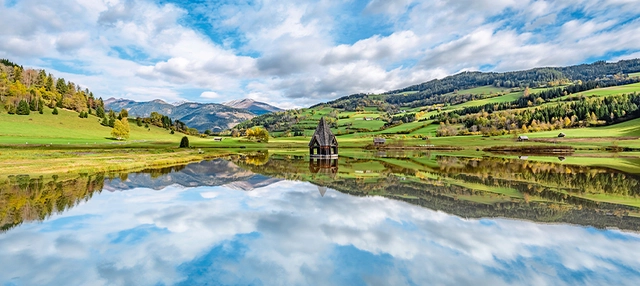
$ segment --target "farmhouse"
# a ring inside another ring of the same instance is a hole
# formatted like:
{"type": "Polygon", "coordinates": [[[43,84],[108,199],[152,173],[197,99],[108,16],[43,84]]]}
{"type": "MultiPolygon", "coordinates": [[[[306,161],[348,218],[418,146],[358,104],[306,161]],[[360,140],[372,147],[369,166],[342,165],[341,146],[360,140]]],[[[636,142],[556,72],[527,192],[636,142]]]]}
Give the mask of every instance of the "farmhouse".
{"type": "Polygon", "coordinates": [[[213,140],[216,141],[220,142],[224,140],[223,139],[222,137],[214,137],[213,140]]]}
{"type": "Polygon", "coordinates": [[[386,139],[384,138],[374,138],[373,140],[374,146],[380,146],[385,144],[386,143],[386,139]]]}
{"type": "Polygon", "coordinates": [[[517,140],[520,141],[527,141],[529,140],[528,136],[525,136],[521,135],[520,137],[519,135],[517,140]]]}
{"type": "Polygon", "coordinates": [[[324,117],[322,117],[308,145],[309,149],[309,154],[313,157],[318,157],[333,158],[338,157],[338,144],[337,140],[335,136],[331,131],[328,125],[324,119],[324,117]]]}
{"type": "Polygon", "coordinates": [[[567,134],[560,132],[562,133],[559,133],[558,137],[561,138],[565,137],[566,135],[567,134]]]}

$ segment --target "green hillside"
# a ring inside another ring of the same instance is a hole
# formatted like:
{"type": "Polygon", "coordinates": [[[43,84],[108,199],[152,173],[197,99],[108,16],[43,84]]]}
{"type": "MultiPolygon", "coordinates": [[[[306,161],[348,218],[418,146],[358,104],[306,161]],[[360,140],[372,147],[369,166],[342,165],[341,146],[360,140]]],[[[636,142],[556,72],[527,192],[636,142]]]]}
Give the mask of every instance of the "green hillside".
{"type": "MultiPolygon", "coordinates": [[[[262,116],[262,118],[278,118],[275,125],[269,126],[272,136],[277,137],[295,136],[297,131],[306,136],[310,136],[313,132],[320,117],[328,117],[333,132],[339,136],[346,138],[388,135],[403,135],[417,137],[427,136],[432,137],[437,135],[439,126],[438,118],[450,121],[446,118],[451,118],[449,126],[456,128],[463,126],[455,121],[462,117],[452,117],[451,112],[462,112],[469,109],[511,103],[522,99],[526,91],[497,89],[489,86],[484,87],[458,91],[458,94],[467,94],[486,97],[453,105],[437,104],[415,108],[401,107],[391,113],[378,106],[367,106],[354,111],[323,105],[312,108],[289,111],[262,116]],[[399,118],[404,116],[412,118],[407,122],[399,122],[392,124],[394,117],[399,118]]],[[[640,91],[640,82],[625,85],[593,89],[588,91],[542,101],[528,107],[507,109],[508,112],[520,112],[527,110],[534,112],[542,107],[552,108],[562,104],[579,101],[581,97],[597,96],[603,98],[625,94],[631,94],[640,91]]],[[[547,87],[527,90],[532,95],[540,94],[555,89],[547,87]]],[[[237,128],[245,128],[254,124],[260,123],[259,119],[246,122],[237,128]]],[[[580,124],[576,123],[575,127],[584,127],[584,125],[602,125],[607,122],[594,122],[590,124],[586,122],[580,124]]],[[[574,131],[567,131],[573,135],[591,129],[579,128],[574,131]]],[[[630,120],[638,115],[629,114],[630,120]]],[[[582,136],[592,136],[587,132],[582,136]]],[[[526,133],[519,129],[517,133],[526,133]]],[[[625,119],[617,119],[616,123],[625,119]]],[[[537,131],[533,129],[526,132],[537,131]]]]}
{"type": "MultiPolygon", "coordinates": [[[[32,111],[29,115],[12,115],[0,111],[0,144],[51,144],[55,145],[68,144],[74,145],[81,144],[124,144],[111,138],[111,128],[100,125],[99,118],[91,115],[87,118],[78,118],[78,112],[60,109],[58,115],[52,115],[52,109],[45,108],[42,115],[32,111]]],[[[140,127],[135,124],[130,124],[131,131],[128,143],[149,141],[158,142],[179,142],[183,134],[177,133],[172,135],[165,129],[152,126],[148,128],[140,127]]]]}

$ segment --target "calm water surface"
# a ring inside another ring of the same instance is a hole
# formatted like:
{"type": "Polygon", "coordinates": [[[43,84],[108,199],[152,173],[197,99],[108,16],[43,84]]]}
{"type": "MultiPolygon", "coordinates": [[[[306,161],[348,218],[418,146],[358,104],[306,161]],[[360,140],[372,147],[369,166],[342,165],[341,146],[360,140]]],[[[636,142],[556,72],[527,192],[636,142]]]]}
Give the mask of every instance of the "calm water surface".
{"type": "Polygon", "coordinates": [[[0,239],[0,284],[5,285],[339,285],[511,285],[515,284],[536,285],[638,285],[640,281],[640,238],[635,203],[635,176],[607,170],[574,169],[565,176],[553,177],[555,165],[550,164],[529,168],[519,161],[460,160],[453,158],[433,158],[434,164],[412,169],[409,165],[421,161],[384,159],[369,161],[342,159],[338,162],[311,162],[302,160],[244,157],[198,163],[181,167],[130,174],[101,174],[51,182],[39,178],[14,177],[0,188],[0,216],[3,226],[0,239]],[[589,200],[590,195],[580,184],[595,186],[600,182],[615,182],[617,176],[626,176],[608,196],[617,196],[625,205],[589,200]],[[491,178],[482,175],[481,166],[490,166],[491,178]],[[509,168],[499,177],[496,167],[509,168]],[[572,194],[571,188],[583,188],[572,194]],[[564,182],[555,185],[548,180],[564,182]]]}

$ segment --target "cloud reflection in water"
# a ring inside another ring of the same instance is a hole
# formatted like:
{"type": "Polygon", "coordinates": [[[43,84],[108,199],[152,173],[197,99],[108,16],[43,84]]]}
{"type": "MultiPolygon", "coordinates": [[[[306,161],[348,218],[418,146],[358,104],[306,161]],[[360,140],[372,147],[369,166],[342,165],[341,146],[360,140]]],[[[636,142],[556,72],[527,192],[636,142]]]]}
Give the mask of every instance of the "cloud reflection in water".
{"type": "Polygon", "coordinates": [[[112,285],[201,284],[333,285],[340,284],[375,284],[398,285],[425,284],[476,285],[525,284],[631,284],[640,279],[640,234],[559,224],[554,225],[504,219],[467,219],[380,197],[356,197],[329,190],[322,198],[316,186],[309,183],[282,181],[250,192],[221,187],[186,188],[173,185],[158,191],[143,188],[97,195],[87,202],[42,223],[26,223],[0,235],[0,282],[24,285],[71,285],[104,284],[112,285]]]}

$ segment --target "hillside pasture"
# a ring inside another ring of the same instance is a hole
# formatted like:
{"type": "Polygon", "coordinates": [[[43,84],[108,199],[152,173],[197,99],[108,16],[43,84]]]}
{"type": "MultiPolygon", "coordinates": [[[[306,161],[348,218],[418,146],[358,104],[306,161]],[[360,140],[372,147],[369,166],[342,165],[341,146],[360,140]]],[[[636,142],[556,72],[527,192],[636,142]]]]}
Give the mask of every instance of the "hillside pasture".
{"type": "Polygon", "coordinates": [[[640,137],[640,118],[608,126],[565,129],[560,130],[531,133],[527,134],[530,138],[557,138],[557,135],[561,132],[566,134],[566,138],[583,138],[588,137],[592,138],[603,137],[640,137]]]}
{"type": "MultiPolygon", "coordinates": [[[[184,134],[179,133],[171,134],[168,130],[152,126],[148,129],[137,126],[135,122],[129,121],[131,131],[129,141],[118,141],[111,139],[111,128],[100,125],[100,118],[90,115],[87,119],[79,118],[78,112],[60,109],[58,115],[52,115],[52,109],[44,108],[44,115],[34,111],[29,115],[10,115],[6,113],[0,113],[0,144],[19,144],[23,145],[34,144],[72,145],[82,144],[86,145],[115,144],[128,144],[133,142],[178,143],[184,134]]],[[[200,138],[192,137],[196,141],[200,138]]]]}
{"type": "Polygon", "coordinates": [[[488,104],[510,102],[516,100],[522,96],[524,92],[513,92],[511,93],[494,97],[470,101],[460,104],[452,106],[450,107],[455,107],[455,109],[476,106],[482,106],[488,104]]]}
{"type": "Polygon", "coordinates": [[[603,88],[596,89],[576,94],[578,95],[591,96],[604,96],[611,95],[626,94],[636,92],[640,92],[640,83],[633,84],[603,88]]]}
{"type": "Polygon", "coordinates": [[[462,95],[463,94],[471,94],[480,95],[485,94],[487,95],[501,93],[506,93],[511,91],[511,89],[509,88],[497,87],[490,85],[485,85],[487,86],[483,86],[469,89],[460,90],[456,92],[452,93],[447,93],[446,95],[458,94],[462,95]]]}

